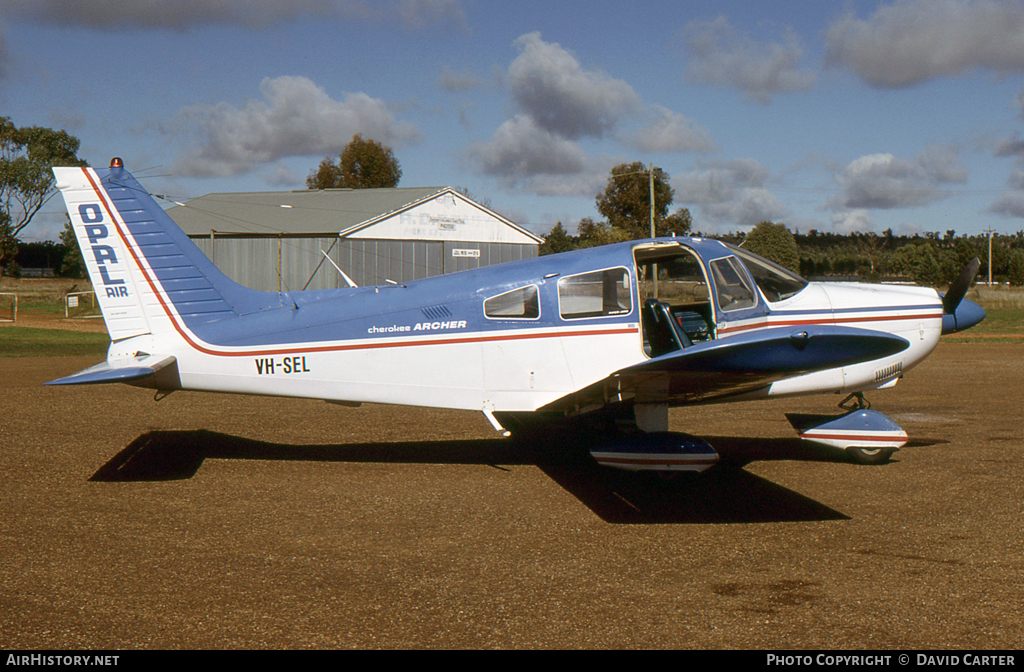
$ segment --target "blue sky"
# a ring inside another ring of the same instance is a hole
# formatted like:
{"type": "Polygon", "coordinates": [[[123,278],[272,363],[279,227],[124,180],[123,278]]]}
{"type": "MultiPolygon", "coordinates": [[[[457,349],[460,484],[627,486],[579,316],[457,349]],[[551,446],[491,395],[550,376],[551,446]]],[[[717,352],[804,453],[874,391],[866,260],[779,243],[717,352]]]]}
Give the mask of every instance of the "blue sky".
{"type": "MultiPolygon", "coordinates": [[[[336,156],[355,132],[391,145],[403,168],[402,186],[459,185],[515,221],[543,234],[558,220],[571,232],[582,217],[598,217],[593,204],[613,165],[624,162],[654,163],[671,175],[676,207],[689,207],[697,230],[711,233],[744,230],[767,218],[803,230],[981,233],[1024,230],[1024,3],[1019,0],[899,0],[895,2],[663,2],[428,0],[247,0],[0,0],[0,113],[18,124],[62,128],[82,139],[81,156],[98,167],[117,154],[151,191],[182,201],[212,192],[302,189],[306,175],[326,156],[336,156]]],[[[54,239],[63,223],[59,198],[23,233],[28,240],[54,239]]]]}

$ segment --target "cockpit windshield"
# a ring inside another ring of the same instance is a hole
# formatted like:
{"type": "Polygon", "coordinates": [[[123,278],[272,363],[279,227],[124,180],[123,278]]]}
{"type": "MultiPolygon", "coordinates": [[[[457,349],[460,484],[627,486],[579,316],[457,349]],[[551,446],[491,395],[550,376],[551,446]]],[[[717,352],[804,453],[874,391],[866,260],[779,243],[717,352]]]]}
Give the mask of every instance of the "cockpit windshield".
{"type": "Polygon", "coordinates": [[[769,302],[777,302],[794,296],[805,288],[808,282],[798,275],[772,262],[757,255],[731,245],[727,245],[733,253],[743,261],[758,287],[769,302]]]}

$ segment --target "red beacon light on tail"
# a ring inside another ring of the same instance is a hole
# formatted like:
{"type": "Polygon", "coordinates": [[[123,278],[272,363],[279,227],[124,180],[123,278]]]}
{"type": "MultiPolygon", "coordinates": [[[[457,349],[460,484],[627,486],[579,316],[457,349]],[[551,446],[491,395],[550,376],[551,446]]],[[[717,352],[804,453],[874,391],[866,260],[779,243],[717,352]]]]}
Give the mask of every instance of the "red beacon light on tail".
{"type": "Polygon", "coordinates": [[[113,157],[110,162],[110,168],[124,168],[123,161],[120,157],[113,157]]]}

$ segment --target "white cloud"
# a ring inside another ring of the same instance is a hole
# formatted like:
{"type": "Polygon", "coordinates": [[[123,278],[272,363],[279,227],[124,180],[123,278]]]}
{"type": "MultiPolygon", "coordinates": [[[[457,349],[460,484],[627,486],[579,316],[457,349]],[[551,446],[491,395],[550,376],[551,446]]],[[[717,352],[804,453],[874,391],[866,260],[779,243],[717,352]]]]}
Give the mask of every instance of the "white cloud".
{"type": "Polygon", "coordinates": [[[660,106],[652,106],[653,120],[629,138],[631,145],[644,152],[710,152],[716,148],[708,130],[682,115],[660,106]]]}
{"type": "Polygon", "coordinates": [[[1013,191],[1004,191],[994,203],[989,207],[987,211],[1007,217],[1024,218],[1024,141],[1017,135],[1001,140],[995,149],[995,157],[1016,157],[1017,165],[1013,169],[1007,182],[1013,191]]]}
{"type": "Polygon", "coordinates": [[[452,70],[447,66],[443,66],[441,75],[438,80],[438,84],[442,90],[453,92],[464,92],[479,88],[485,85],[485,80],[480,76],[467,72],[456,72],[452,70]]]}
{"type": "Polygon", "coordinates": [[[0,32],[0,82],[4,81],[9,69],[10,58],[5,36],[4,36],[3,32],[0,32]]]}
{"type": "Polygon", "coordinates": [[[997,145],[994,156],[1001,157],[1015,156],[1024,160],[1024,139],[1021,139],[1019,135],[1015,135],[1004,139],[997,145]]]}
{"type": "Polygon", "coordinates": [[[571,175],[581,173],[587,165],[586,155],[576,142],[559,136],[545,129],[538,127],[529,115],[518,115],[500,125],[489,143],[481,143],[471,146],[469,150],[470,157],[479,162],[485,174],[506,178],[516,181],[538,175],[571,175]]]}
{"type": "Polygon", "coordinates": [[[1012,172],[1009,181],[1011,187],[1018,190],[1024,190],[1024,170],[1016,167],[1012,172]]]}
{"type": "Polygon", "coordinates": [[[90,0],[81,2],[65,0],[5,0],[5,10],[13,16],[41,23],[66,26],[78,26],[101,30],[154,29],[184,30],[209,25],[233,26],[250,29],[260,29],[305,18],[334,21],[364,20],[397,22],[409,28],[418,28],[430,23],[448,23],[465,28],[465,16],[460,0],[292,0],[248,0],[241,2],[234,0],[90,0]]]}
{"type": "Polygon", "coordinates": [[[960,163],[957,151],[953,147],[942,145],[934,145],[923,150],[917,160],[918,165],[937,182],[966,184],[968,173],[967,169],[960,163]]]}
{"type": "Polygon", "coordinates": [[[659,106],[645,106],[640,97],[628,84],[599,71],[585,69],[573,55],[557,44],[544,42],[538,32],[524,34],[514,42],[520,53],[508,67],[509,91],[520,112],[500,125],[489,141],[472,145],[465,154],[483,173],[500,179],[508,188],[521,189],[544,195],[592,196],[603,188],[614,161],[589,157],[580,144],[583,139],[609,138],[649,152],[711,151],[715,146],[707,130],[681,115],[659,106]],[[637,131],[626,133],[621,129],[629,123],[647,119],[648,123],[637,131]]]}
{"type": "Polygon", "coordinates": [[[881,7],[868,19],[860,20],[849,14],[832,23],[826,34],[826,63],[852,68],[866,83],[879,88],[897,88],[911,86],[937,77],[961,75],[977,67],[1004,74],[1024,72],[1024,4],[1011,0],[899,0],[893,4],[881,7]]]}
{"type": "Polygon", "coordinates": [[[815,84],[816,76],[813,71],[797,67],[804,53],[796,33],[790,29],[784,30],[779,42],[759,42],[737,31],[723,15],[712,21],[693,21],[685,27],[686,44],[692,58],[686,69],[686,76],[693,81],[735,88],[750,98],[762,104],[770,103],[774,95],[810,89],[815,84]]]}
{"type": "Polygon", "coordinates": [[[278,165],[263,177],[264,182],[271,187],[277,189],[292,189],[305,186],[305,182],[306,176],[297,174],[285,165],[278,165]]]}
{"type": "Polygon", "coordinates": [[[497,89],[502,87],[504,79],[504,72],[499,66],[493,66],[487,76],[476,74],[470,70],[456,71],[445,64],[437,81],[438,86],[443,90],[452,93],[462,93],[483,88],[497,89]]]}
{"type": "Polygon", "coordinates": [[[565,138],[578,139],[584,136],[600,137],[624,117],[636,111],[640,106],[640,98],[628,84],[597,71],[584,70],[574,56],[557,44],[544,42],[537,32],[522,35],[515,43],[521,53],[511,64],[509,70],[509,83],[514,100],[540,127],[565,138]]]}
{"type": "Polygon", "coordinates": [[[844,190],[830,205],[836,210],[857,209],[889,209],[919,206],[947,197],[949,193],[938,186],[944,183],[961,183],[966,181],[967,171],[959,163],[954,151],[947,147],[934,147],[926,150],[915,160],[911,161],[886,153],[873,154],[860,157],[849,164],[835,177],[844,190]]]}
{"type": "Polygon", "coordinates": [[[854,209],[852,210],[844,210],[834,213],[831,218],[834,231],[841,234],[848,234],[856,232],[866,232],[874,229],[874,224],[868,210],[862,209],[854,209]]]}
{"type": "Polygon", "coordinates": [[[584,70],[574,56],[557,44],[543,42],[539,33],[528,33],[514,42],[520,53],[509,66],[508,81],[512,97],[522,112],[501,124],[488,142],[471,145],[465,155],[486,174],[498,178],[507,188],[521,189],[542,195],[591,196],[599,191],[607,177],[608,164],[589,158],[578,142],[583,137],[599,138],[641,107],[640,99],[629,85],[599,72],[584,70]]]}
{"type": "Polygon", "coordinates": [[[1009,191],[1004,193],[990,206],[989,211],[1006,217],[1020,218],[1024,218],[1024,191],[1009,191]]]}
{"type": "Polygon", "coordinates": [[[732,199],[738,189],[763,187],[770,176],[768,169],[754,159],[736,159],[728,161],[707,161],[705,170],[695,171],[674,179],[673,184],[677,191],[677,198],[694,203],[717,203],[732,199]]]}
{"type": "MultiPolygon", "coordinates": [[[[407,28],[420,28],[433,23],[446,23],[464,30],[468,29],[467,21],[461,0],[399,0],[395,4],[393,11],[407,28]]],[[[390,10],[385,3],[383,7],[385,15],[390,10]]],[[[380,6],[382,4],[377,0],[376,5],[380,6]]]]}
{"type": "Polygon", "coordinates": [[[174,119],[164,125],[164,133],[183,139],[190,145],[177,160],[176,169],[180,174],[190,176],[228,176],[250,171],[262,164],[291,156],[325,156],[339,153],[356,132],[390,146],[416,142],[420,134],[413,125],[396,121],[384,102],[362,93],[348,93],[343,101],[333,100],[323,89],[305,77],[286,77],[264,79],[260,86],[265,101],[250,100],[242,109],[223,103],[213,106],[201,104],[182,109],[174,119]]]}
{"type": "Polygon", "coordinates": [[[776,221],[787,216],[788,210],[765,185],[771,177],[769,170],[754,159],[736,159],[729,161],[713,161],[708,163],[706,169],[695,171],[673,178],[672,184],[675,189],[675,205],[685,207],[698,206],[700,213],[696,228],[708,230],[707,224],[720,228],[750,228],[763,221],[776,221]]]}

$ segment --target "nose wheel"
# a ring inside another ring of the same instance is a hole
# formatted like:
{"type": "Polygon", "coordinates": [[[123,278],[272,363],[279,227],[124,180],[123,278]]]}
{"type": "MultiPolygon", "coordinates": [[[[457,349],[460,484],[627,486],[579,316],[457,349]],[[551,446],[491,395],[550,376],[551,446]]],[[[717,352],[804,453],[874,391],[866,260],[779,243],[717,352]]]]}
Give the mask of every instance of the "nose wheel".
{"type": "Polygon", "coordinates": [[[892,448],[870,448],[855,446],[851,446],[845,449],[846,455],[853,461],[859,464],[874,465],[884,464],[888,462],[896,449],[892,448]]]}

